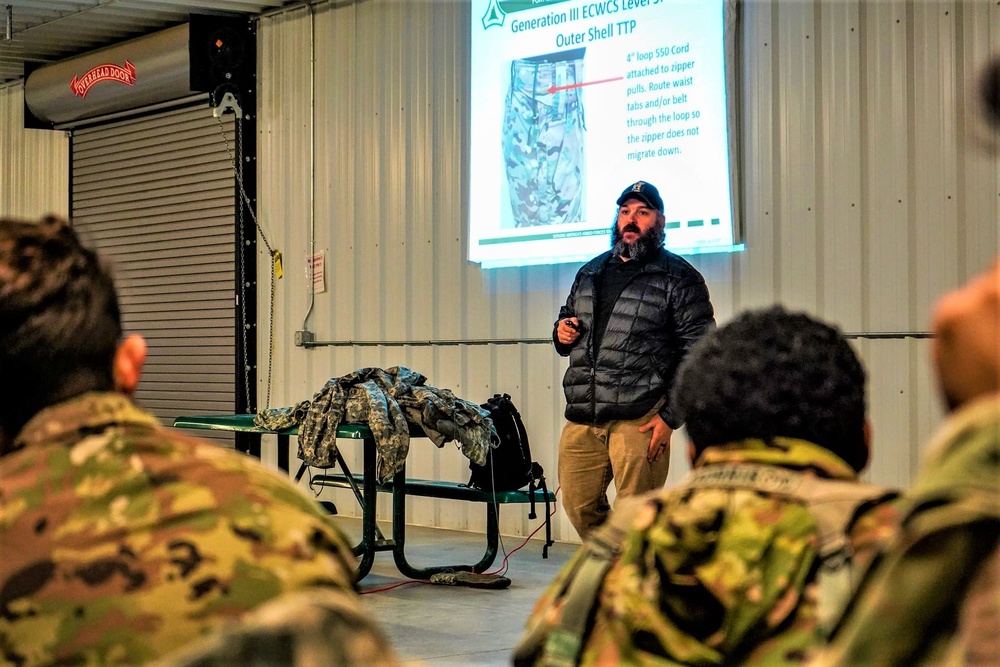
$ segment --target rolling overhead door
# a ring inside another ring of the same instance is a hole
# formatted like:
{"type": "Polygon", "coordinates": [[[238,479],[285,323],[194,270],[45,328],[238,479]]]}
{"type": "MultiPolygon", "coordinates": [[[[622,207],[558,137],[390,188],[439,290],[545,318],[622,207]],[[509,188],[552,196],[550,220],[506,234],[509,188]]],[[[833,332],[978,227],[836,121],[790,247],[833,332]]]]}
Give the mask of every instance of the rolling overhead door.
{"type": "MultiPolygon", "coordinates": [[[[72,213],[75,229],[111,263],[120,297],[125,333],[139,333],[148,341],[149,353],[136,401],[168,426],[178,414],[236,413],[236,372],[237,363],[235,273],[240,257],[236,257],[234,175],[229,151],[237,152],[232,113],[216,119],[207,105],[200,104],[72,131],[72,213]]],[[[232,435],[217,435],[214,439],[233,445],[232,435]]]]}

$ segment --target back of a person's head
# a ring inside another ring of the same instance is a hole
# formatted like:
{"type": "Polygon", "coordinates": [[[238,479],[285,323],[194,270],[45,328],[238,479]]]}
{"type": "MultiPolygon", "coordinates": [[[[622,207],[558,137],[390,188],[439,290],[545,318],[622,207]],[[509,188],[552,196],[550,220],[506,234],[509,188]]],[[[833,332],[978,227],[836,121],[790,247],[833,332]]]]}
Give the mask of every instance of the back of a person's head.
{"type": "Polygon", "coordinates": [[[707,448],[747,439],[759,439],[767,442],[778,436],[806,440],[830,450],[859,472],[867,465],[865,373],[854,351],[838,330],[807,315],[774,307],[745,313],[698,341],[682,364],[673,393],[673,406],[685,415],[688,434],[698,455],[707,448]]]}
{"type": "Polygon", "coordinates": [[[0,454],[7,447],[26,422],[41,409],[88,391],[111,390],[114,384],[112,371],[115,351],[121,336],[120,313],[112,278],[93,251],[83,246],[76,234],[66,221],[52,217],[35,222],[0,218],[0,391],[0,454]]]}

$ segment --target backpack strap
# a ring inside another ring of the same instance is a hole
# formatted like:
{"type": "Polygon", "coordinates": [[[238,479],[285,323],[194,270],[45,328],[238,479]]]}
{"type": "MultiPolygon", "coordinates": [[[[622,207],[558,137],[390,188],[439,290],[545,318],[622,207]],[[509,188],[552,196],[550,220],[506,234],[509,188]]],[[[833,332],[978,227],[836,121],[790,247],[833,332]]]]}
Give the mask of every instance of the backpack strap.
{"type": "Polygon", "coordinates": [[[562,598],[563,603],[560,621],[550,632],[543,647],[540,664],[546,667],[567,667],[577,664],[592,610],[597,600],[599,590],[607,572],[620,554],[634,517],[650,501],[641,496],[620,500],[607,521],[588,536],[584,546],[584,554],[562,598]]]}
{"type": "Polygon", "coordinates": [[[548,559],[548,548],[554,544],[551,534],[551,518],[552,514],[545,477],[541,473],[541,469],[536,463],[532,463],[533,474],[532,481],[529,486],[529,491],[532,495],[532,502],[534,502],[534,489],[538,489],[542,490],[545,504],[545,527],[546,535],[543,547],[543,559],[548,559]]]}
{"type": "MultiPolygon", "coordinates": [[[[529,439],[522,419],[520,414],[509,395],[505,393],[499,400],[502,405],[508,410],[516,429],[518,438],[518,444],[521,451],[522,457],[530,465],[530,469],[527,471],[533,481],[536,475],[536,470],[537,464],[532,461],[529,439]]],[[[533,502],[529,519],[535,519],[533,502]]]]}

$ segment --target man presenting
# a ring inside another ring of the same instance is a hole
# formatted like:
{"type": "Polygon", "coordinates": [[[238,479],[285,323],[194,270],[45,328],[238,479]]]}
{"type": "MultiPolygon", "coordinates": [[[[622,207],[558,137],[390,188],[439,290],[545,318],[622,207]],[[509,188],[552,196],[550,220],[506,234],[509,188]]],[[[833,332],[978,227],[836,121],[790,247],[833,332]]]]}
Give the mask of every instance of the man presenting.
{"type": "Polygon", "coordinates": [[[553,334],[556,351],[570,360],[563,382],[567,404],[559,451],[559,476],[565,512],[582,539],[604,521],[610,509],[606,492],[613,478],[618,497],[636,495],[664,485],[668,473],[670,435],[684,421],[668,401],[677,367],[693,343],[714,327],[714,312],[703,276],[689,262],[664,249],[664,203],[656,187],[640,180],[626,188],[617,200],[618,210],[612,229],[612,248],[581,267],[565,304],[560,310],[553,334]]]}

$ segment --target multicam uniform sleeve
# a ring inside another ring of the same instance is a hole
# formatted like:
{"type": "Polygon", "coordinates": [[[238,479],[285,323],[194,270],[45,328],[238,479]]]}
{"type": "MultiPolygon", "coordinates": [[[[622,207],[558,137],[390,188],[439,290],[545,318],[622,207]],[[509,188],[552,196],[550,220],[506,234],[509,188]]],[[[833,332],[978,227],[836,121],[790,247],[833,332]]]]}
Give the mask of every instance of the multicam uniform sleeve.
{"type": "Polygon", "coordinates": [[[368,613],[360,607],[355,596],[333,589],[316,589],[287,594],[264,605],[237,623],[233,623],[221,631],[167,656],[153,667],[225,667],[238,664],[252,664],[261,667],[307,667],[313,665],[338,665],[346,667],[381,667],[401,664],[383,633],[368,613]]]}

